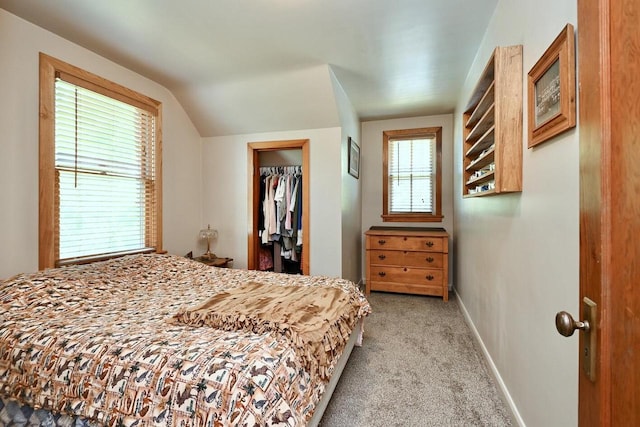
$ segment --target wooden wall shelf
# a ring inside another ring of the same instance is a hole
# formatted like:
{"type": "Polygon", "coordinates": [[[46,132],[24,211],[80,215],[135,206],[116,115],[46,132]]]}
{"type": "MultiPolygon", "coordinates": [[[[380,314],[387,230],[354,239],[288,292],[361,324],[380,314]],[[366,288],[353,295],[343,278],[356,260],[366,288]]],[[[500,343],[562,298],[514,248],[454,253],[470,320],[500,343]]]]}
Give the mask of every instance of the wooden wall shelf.
{"type": "Polygon", "coordinates": [[[522,191],[522,144],[523,98],[522,45],[495,48],[473,92],[463,115],[463,197],[475,197],[522,191]]]}

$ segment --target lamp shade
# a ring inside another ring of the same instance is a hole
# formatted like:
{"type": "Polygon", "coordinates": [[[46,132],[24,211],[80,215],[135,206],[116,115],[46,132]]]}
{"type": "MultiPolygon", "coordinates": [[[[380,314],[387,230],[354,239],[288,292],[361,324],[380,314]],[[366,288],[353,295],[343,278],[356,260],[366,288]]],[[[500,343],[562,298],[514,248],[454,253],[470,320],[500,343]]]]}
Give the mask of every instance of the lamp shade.
{"type": "Polygon", "coordinates": [[[199,235],[201,240],[202,239],[209,239],[213,240],[217,239],[218,235],[218,231],[210,228],[210,224],[206,229],[201,229],[199,235]]]}

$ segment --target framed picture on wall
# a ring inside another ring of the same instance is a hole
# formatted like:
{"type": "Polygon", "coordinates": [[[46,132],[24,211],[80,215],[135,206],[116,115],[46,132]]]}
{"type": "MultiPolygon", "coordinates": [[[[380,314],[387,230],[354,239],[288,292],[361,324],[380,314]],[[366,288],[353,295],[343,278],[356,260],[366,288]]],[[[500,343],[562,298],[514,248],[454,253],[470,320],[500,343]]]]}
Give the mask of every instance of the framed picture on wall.
{"type": "Polygon", "coordinates": [[[360,150],[355,140],[348,136],[348,173],[353,176],[357,179],[359,178],[359,170],[360,150]]]}
{"type": "Polygon", "coordinates": [[[571,128],[576,126],[576,90],[575,67],[575,49],[574,30],[572,24],[567,24],[551,45],[528,73],[528,126],[529,130],[528,147],[531,148],[571,128]]]}

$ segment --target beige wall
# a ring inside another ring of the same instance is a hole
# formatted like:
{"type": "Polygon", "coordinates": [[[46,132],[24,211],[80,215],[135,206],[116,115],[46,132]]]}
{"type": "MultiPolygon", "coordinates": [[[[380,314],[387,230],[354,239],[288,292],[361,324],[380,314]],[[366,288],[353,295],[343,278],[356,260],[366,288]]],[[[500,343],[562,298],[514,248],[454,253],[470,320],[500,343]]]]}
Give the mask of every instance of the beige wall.
{"type": "Polygon", "coordinates": [[[331,76],[341,127],[340,167],[342,184],[341,189],[341,226],[342,278],[358,283],[362,277],[361,268],[362,247],[361,242],[361,206],[362,200],[361,187],[361,180],[354,177],[348,173],[348,152],[349,148],[348,141],[350,136],[360,147],[361,143],[359,119],[348,97],[332,71],[331,76]]]}
{"type": "MultiPolygon", "coordinates": [[[[360,274],[359,269],[360,197],[359,182],[346,173],[346,142],[348,136],[359,138],[359,125],[357,117],[346,95],[329,67],[323,67],[323,71],[316,81],[317,89],[322,88],[331,92],[322,96],[333,96],[332,116],[341,123],[341,127],[259,133],[203,138],[202,164],[203,174],[203,225],[210,223],[218,229],[219,235],[215,251],[220,256],[233,257],[235,268],[246,268],[248,252],[249,201],[247,197],[248,175],[247,143],[252,142],[310,139],[310,161],[309,170],[303,172],[304,178],[310,180],[310,274],[347,278],[358,282],[360,274]]],[[[197,251],[204,250],[200,246],[197,251]]]]}
{"type": "Polygon", "coordinates": [[[0,9],[0,80],[3,84],[0,99],[0,201],[0,278],[5,278],[20,272],[35,271],[38,267],[38,65],[40,51],[140,92],[162,102],[163,110],[164,247],[171,252],[183,253],[193,246],[200,224],[201,206],[200,199],[201,187],[199,159],[201,140],[193,125],[171,93],[161,86],[147,79],[0,9]]]}
{"type": "MultiPolygon", "coordinates": [[[[461,115],[470,94],[494,47],[498,45],[523,44],[523,82],[526,89],[526,74],[565,25],[576,21],[576,4],[572,1],[543,0],[535,2],[500,0],[460,96],[455,116],[454,152],[455,261],[455,286],[468,316],[481,340],[492,367],[508,396],[519,422],[531,426],[572,426],[577,424],[577,337],[563,338],[555,331],[554,316],[560,310],[578,313],[579,222],[578,133],[572,130],[531,150],[523,137],[523,190],[521,194],[462,199],[461,193],[462,144],[461,115]]],[[[524,134],[528,130],[525,119],[524,134]]],[[[525,94],[525,117],[527,113],[525,94]]]]}
{"type": "MultiPolygon", "coordinates": [[[[442,115],[362,122],[361,172],[362,188],[362,225],[360,237],[364,251],[364,233],[372,226],[403,226],[442,227],[446,229],[450,235],[450,264],[449,284],[451,288],[454,253],[452,243],[454,239],[453,214],[453,169],[453,117],[450,113],[442,115]],[[382,186],[383,182],[382,169],[383,156],[382,158],[383,131],[390,130],[406,129],[442,126],[442,209],[444,218],[442,222],[432,223],[386,223],[382,221],[382,186]]],[[[364,254],[362,270],[364,275],[364,254]]]]}
{"type": "Polygon", "coordinates": [[[0,59],[3,65],[0,70],[5,91],[0,99],[0,124],[3,131],[0,161],[0,201],[0,278],[37,269],[38,243],[38,52],[43,52],[150,96],[163,103],[164,247],[171,253],[184,254],[190,251],[197,253],[203,250],[203,242],[198,240],[198,230],[209,223],[218,228],[220,236],[215,249],[221,255],[234,257],[236,267],[246,267],[247,202],[246,197],[246,141],[257,141],[307,138],[311,139],[311,273],[347,277],[357,282],[360,275],[360,201],[359,182],[346,173],[346,142],[348,135],[359,139],[359,123],[347,98],[328,67],[323,67],[324,88],[337,104],[333,112],[335,120],[343,123],[343,127],[255,134],[202,139],[174,96],[162,86],[0,9],[0,59]]]}
{"type": "Polygon", "coordinates": [[[342,275],[341,230],[341,171],[340,167],[341,127],[332,128],[277,132],[204,138],[202,155],[203,181],[203,225],[209,223],[219,231],[218,241],[214,252],[218,255],[234,258],[234,268],[246,268],[248,252],[247,241],[249,221],[248,180],[248,172],[247,143],[251,142],[310,139],[310,171],[303,171],[304,179],[310,179],[310,273],[314,275],[324,275],[338,277],[342,275]]]}

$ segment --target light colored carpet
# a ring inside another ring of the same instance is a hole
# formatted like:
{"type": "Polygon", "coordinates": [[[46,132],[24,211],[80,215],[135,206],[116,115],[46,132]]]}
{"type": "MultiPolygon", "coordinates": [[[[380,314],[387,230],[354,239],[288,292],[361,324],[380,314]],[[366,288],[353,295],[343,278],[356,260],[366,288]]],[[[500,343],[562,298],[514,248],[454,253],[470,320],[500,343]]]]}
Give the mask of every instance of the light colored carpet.
{"type": "Polygon", "coordinates": [[[355,347],[321,422],[320,427],[429,426],[512,426],[509,413],[498,393],[480,350],[477,345],[454,297],[446,303],[438,298],[374,292],[369,299],[374,313],[365,321],[365,336],[362,348],[355,347]]]}

